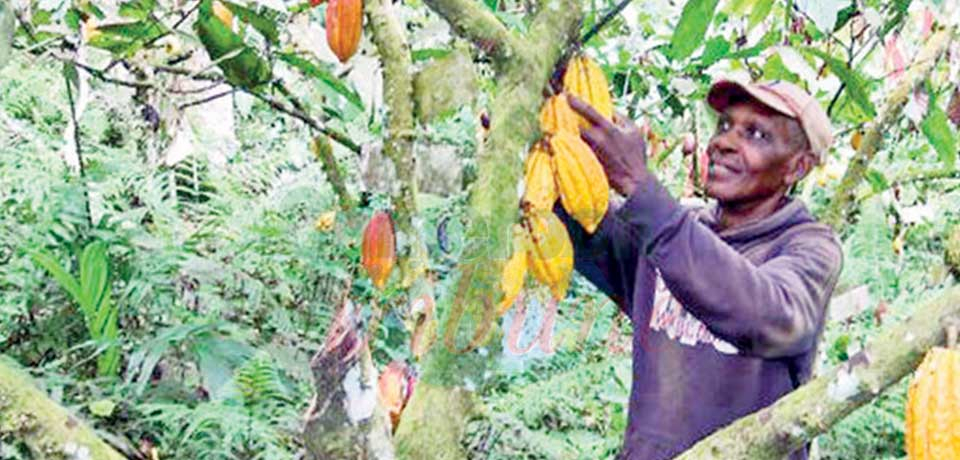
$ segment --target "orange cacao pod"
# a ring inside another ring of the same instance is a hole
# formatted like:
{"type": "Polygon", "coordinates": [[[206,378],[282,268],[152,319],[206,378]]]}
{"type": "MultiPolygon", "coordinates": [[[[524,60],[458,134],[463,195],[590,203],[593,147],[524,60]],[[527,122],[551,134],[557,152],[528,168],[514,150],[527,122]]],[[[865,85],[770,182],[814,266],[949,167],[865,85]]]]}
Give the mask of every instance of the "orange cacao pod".
{"type": "MultiPolygon", "coordinates": [[[[613,103],[606,78],[601,68],[596,63],[586,56],[573,57],[569,62],[563,80],[564,90],[573,94],[588,103],[599,113],[607,119],[611,119],[613,115],[613,103]]],[[[588,121],[579,116],[581,126],[590,126],[588,121]]]]}
{"type": "Polygon", "coordinates": [[[537,142],[531,149],[527,156],[525,176],[525,188],[522,201],[527,204],[530,208],[538,210],[551,210],[558,197],[557,187],[554,177],[554,171],[550,157],[541,142],[537,142]]]}
{"type": "Polygon", "coordinates": [[[936,347],[928,352],[920,366],[916,371],[909,387],[905,421],[905,441],[908,458],[912,460],[925,460],[956,459],[960,458],[960,412],[960,351],[941,347],[936,347]]]}
{"type": "Polygon", "coordinates": [[[609,183],[602,166],[591,149],[578,135],[568,132],[561,132],[550,138],[550,146],[561,202],[569,214],[583,226],[588,233],[593,233],[607,212],[609,193],[609,183]]]}
{"type": "Polygon", "coordinates": [[[380,402],[386,409],[390,417],[392,430],[395,431],[400,419],[401,414],[412,394],[415,380],[411,369],[403,361],[391,361],[379,376],[377,392],[380,402]]]}
{"type": "Polygon", "coordinates": [[[540,127],[542,132],[546,134],[553,134],[561,130],[565,130],[578,133],[578,120],[579,116],[569,105],[565,95],[560,94],[553,96],[546,100],[541,109],[540,116],[540,127]]]}
{"type": "Polygon", "coordinates": [[[377,289],[382,289],[386,282],[396,262],[396,245],[393,221],[388,212],[381,211],[374,214],[363,232],[361,262],[377,289]]]}
{"type": "Polygon", "coordinates": [[[362,11],[363,7],[362,0],[330,0],[327,6],[325,23],[327,40],[330,48],[343,64],[356,52],[360,41],[362,28],[362,11]]]}

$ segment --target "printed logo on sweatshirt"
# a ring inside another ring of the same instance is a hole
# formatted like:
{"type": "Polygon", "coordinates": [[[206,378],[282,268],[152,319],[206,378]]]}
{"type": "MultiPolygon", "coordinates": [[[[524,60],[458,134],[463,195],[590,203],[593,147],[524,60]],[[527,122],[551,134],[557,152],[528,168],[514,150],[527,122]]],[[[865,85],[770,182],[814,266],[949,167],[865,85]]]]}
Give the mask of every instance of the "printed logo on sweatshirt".
{"type": "Polygon", "coordinates": [[[737,348],[731,344],[717,337],[699,320],[687,311],[680,302],[676,300],[665,284],[657,270],[655,298],[649,326],[652,330],[664,332],[669,338],[687,346],[694,346],[699,343],[710,344],[719,352],[725,354],[738,354],[737,348]]]}

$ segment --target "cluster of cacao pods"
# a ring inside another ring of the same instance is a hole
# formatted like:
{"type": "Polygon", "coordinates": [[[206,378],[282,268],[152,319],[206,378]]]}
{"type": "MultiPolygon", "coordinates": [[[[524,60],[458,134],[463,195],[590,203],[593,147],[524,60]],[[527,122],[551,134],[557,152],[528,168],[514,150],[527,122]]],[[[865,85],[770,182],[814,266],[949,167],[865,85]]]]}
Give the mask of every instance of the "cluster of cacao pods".
{"type": "Polygon", "coordinates": [[[362,238],[361,252],[361,263],[376,288],[383,289],[396,262],[396,238],[393,220],[387,211],[379,211],[373,215],[364,230],[362,238]]]}
{"type": "Polygon", "coordinates": [[[948,327],[947,347],[936,347],[930,350],[915,373],[909,387],[905,421],[905,446],[910,460],[960,459],[960,432],[957,431],[960,426],[960,349],[956,348],[957,329],[955,325],[948,327]]]}
{"type": "MultiPolygon", "coordinates": [[[[570,107],[565,94],[549,96],[540,111],[540,126],[543,137],[532,146],[526,158],[524,182],[525,187],[521,202],[523,213],[520,223],[514,226],[511,256],[504,265],[501,280],[502,297],[497,313],[502,314],[511,307],[523,286],[528,268],[536,280],[549,288],[553,297],[560,301],[566,294],[573,268],[573,250],[571,241],[564,225],[551,210],[558,198],[565,210],[589,233],[594,233],[607,211],[609,194],[609,184],[602,166],[590,147],[581,139],[579,129],[590,124],[570,107]]],[[[563,92],[575,95],[589,104],[607,119],[613,116],[613,103],[606,78],[598,65],[586,56],[571,58],[563,78],[563,92]]]]}
{"type": "MultiPolygon", "coordinates": [[[[325,19],[326,38],[330,48],[342,63],[347,62],[355,53],[359,45],[362,30],[363,8],[363,0],[328,0],[325,19]]],[[[314,7],[320,5],[325,0],[310,0],[310,5],[314,7]]]]}

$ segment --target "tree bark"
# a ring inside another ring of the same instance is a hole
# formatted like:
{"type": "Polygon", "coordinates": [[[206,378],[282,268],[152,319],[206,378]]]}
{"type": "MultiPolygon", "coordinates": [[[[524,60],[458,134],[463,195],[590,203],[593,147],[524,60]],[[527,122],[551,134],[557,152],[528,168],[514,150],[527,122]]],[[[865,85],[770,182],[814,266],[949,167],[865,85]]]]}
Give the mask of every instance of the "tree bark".
{"type": "Polygon", "coordinates": [[[889,95],[879,118],[865,133],[859,149],[852,159],[834,195],[831,205],[824,213],[822,221],[838,231],[845,225],[848,217],[856,205],[856,190],[866,175],[870,163],[882,146],[884,133],[898,121],[913,89],[924,80],[934,67],[940,56],[947,48],[954,33],[954,28],[940,30],[931,36],[908,68],[907,73],[901,77],[900,83],[889,95]]]}
{"type": "Polygon", "coordinates": [[[916,368],[928,350],[945,342],[944,319],[960,315],[960,287],[953,287],[917,308],[908,321],[887,327],[861,352],[851,358],[847,363],[793,391],[770,406],[738,420],[701,441],[676,459],[679,460],[746,459],[753,460],[781,459],[828,429],[855,409],[867,403],[888,387],[897,382],[916,368]]]}
{"type": "Polygon", "coordinates": [[[0,437],[10,437],[24,442],[34,458],[56,458],[110,460],[124,460],[123,456],[98,437],[94,431],[66,409],[53,401],[42,391],[38,389],[28,374],[19,368],[18,364],[0,354],[0,437]]]}
{"type": "Polygon", "coordinates": [[[489,134],[477,152],[478,180],[472,185],[469,212],[470,220],[465,239],[467,246],[462,257],[455,288],[449,289],[440,303],[445,305],[444,346],[434,347],[423,362],[423,375],[401,420],[397,434],[397,453],[402,458],[459,459],[465,457],[459,441],[474,404],[473,391],[483,384],[489,363],[498,354],[495,342],[483,352],[470,351],[489,339],[501,268],[508,255],[510,229],[519,216],[515,191],[521,175],[522,158],[528,146],[539,134],[537,119],[543,91],[566,47],[576,39],[582,17],[581,4],[572,0],[561,0],[542,4],[525,37],[516,37],[492,15],[462,0],[428,0],[427,4],[453,26],[453,30],[493,56],[498,76],[497,95],[490,107],[491,123],[489,134]]]}

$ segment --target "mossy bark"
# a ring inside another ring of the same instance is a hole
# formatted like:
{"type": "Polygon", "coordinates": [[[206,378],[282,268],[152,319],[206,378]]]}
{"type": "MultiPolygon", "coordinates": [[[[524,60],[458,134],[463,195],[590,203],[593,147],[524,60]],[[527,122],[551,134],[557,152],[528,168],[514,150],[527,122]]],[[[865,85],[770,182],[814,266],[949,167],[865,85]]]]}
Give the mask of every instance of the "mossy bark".
{"type": "Polygon", "coordinates": [[[123,456],[98,437],[92,429],[76,416],[49,398],[43,391],[39,390],[28,374],[20,368],[18,364],[0,354],[0,437],[11,438],[22,441],[30,451],[34,458],[90,460],[123,460],[123,456]]]}
{"type": "Polygon", "coordinates": [[[770,406],[738,420],[701,441],[676,459],[681,460],[720,460],[779,460],[827,430],[854,410],[870,401],[887,388],[902,379],[917,367],[928,350],[945,342],[944,320],[960,314],[960,287],[953,287],[918,308],[907,322],[887,327],[861,352],[854,356],[845,364],[797,389],[770,406]]]}
{"type": "Polygon", "coordinates": [[[457,284],[441,301],[445,308],[443,345],[434,347],[423,362],[423,376],[401,421],[397,437],[398,455],[402,458],[456,459],[466,456],[460,446],[460,438],[473,405],[473,390],[483,384],[490,362],[497,354],[496,341],[483,352],[470,351],[488,340],[496,329],[492,325],[501,267],[508,255],[511,227],[520,215],[515,192],[522,173],[522,159],[529,145],[539,134],[537,117],[544,89],[567,46],[575,40],[582,17],[581,5],[573,0],[560,0],[542,8],[533,21],[526,37],[517,37],[490,15],[464,0],[428,0],[427,4],[447,20],[456,32],[493,55],[498,75],[497,93],[490,108],[491,127],[477,154],[478,177],[471,190],[467,244],[461,259],[457,284]]]}

